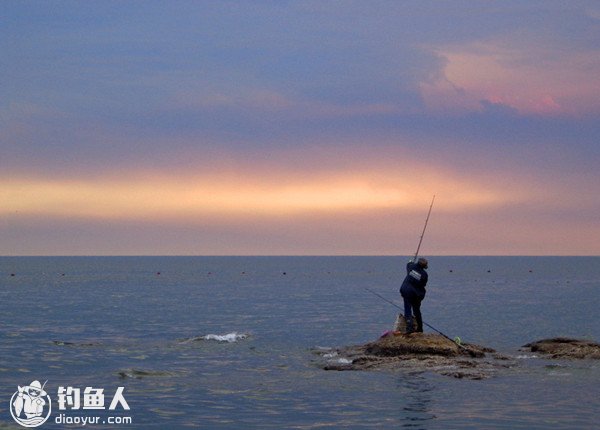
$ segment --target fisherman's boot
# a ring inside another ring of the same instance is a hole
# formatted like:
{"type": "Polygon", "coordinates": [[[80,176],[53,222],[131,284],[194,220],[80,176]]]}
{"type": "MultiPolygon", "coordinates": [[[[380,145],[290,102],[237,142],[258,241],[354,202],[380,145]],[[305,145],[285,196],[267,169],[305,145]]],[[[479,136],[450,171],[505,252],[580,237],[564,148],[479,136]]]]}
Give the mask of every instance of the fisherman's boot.
{"type": "Polygon", "coordinates": [[[417,323],[417,327],[416,331],[420,333],[424,332],[423,331],[423,325],[422,318],[418,317],[416,317],[417,323]]]}
{"type": "Polygon", "coordinates": [[[410,334],[414,332],[413,317],[408,315],[404,318],[406,318],[406,329],[405,334],[410,334]]]}

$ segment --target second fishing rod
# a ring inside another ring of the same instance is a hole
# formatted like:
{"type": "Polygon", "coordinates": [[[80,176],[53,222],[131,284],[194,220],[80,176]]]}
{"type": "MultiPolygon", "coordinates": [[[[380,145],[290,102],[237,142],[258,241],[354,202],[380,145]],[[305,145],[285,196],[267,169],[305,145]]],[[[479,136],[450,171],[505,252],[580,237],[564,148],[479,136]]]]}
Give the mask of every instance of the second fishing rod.
{"type": "MultiPolygon", "coordinates": [[[[448,336],[431,325],[423,321],[424,326],[425,325],[453,343],[457,344],[458,347],[466,351],[471,352],[469,349],[464,347],[460,342],[455,339],[452,339],[448,336]]],[[[400,310],[403,309],[393,301],[386,298],[374,291],[366,287],[365,289],[378,297],[388,303],[400,310]]],[[[403,316],[402,312],[399,314],[403,316]]]]}

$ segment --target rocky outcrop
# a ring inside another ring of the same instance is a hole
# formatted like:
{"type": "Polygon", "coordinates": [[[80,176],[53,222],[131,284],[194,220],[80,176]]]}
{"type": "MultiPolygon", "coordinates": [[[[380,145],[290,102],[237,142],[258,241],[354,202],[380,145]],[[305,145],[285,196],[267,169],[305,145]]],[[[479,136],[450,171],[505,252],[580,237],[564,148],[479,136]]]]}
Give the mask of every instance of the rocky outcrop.
{"type": "Polygon", "coordinates": [[[592,341],[558,337],[554,338],[545,339],[527,344],[522,347],[522,350],[544,354],[545,358],[560,359],[600,359],[600,344],[592,341]]]}
{"type": "Polygon", "coordinates": [[[448,357],[464,356],[477,357],[484,357],[486,352],[496,352],[491,349],[469,344],[459,344],[442,336],[434,334],[415,333],[407,335],[396,332],[392,332],[374,342],[364,345],[365,352],[370,355],[383,356],[425,356],[430,355],[448,357]]]}
{"type": "Polygon", "coordinates": [[[418,371],[433,371],[440,374],[458,378],[481,379],[488,378],[500,370],[512,366],[508,359],[496,353],[493,349],[471,344],[464,344],[460,345],[442,336],[435,334],[414,333],[407,335],[397,332],[391,332],[376,341],[361,345],[329,350],[314,351],[324,360],[321,364],[324,370],[360,370],[393,369],[401,368],[418,371]]]}

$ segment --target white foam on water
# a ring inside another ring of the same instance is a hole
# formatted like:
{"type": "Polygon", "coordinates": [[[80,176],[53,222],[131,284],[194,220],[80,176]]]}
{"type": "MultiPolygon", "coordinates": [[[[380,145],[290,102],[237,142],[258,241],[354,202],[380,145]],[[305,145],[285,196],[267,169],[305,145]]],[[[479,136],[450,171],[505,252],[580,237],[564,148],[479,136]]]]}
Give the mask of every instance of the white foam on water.
{"type": "Polygon", "coordinates": [[[339,358],[334,362],[341,364],[352,364],[353,360],[345,358],[339,358]]]}
{"type": "Polygon", "coordinates": [[[320,346],[316,346],[314,349],[318,351],[331,351],[333,349],[332,347],[320,346]]]}
{"type": "Polygon", "coordinates": [[[206,340],[214,340],[220,342],[225,342],[232,343],[241,340],[245,339],[250,335],[243,333],[232,332],[224,335],[212,334],[208,334],[204,336],[201,336],[201,339],[206,340]]]}
{"type": "Polygon", "coordinates": [[[519,355],[515,357],[518,359],[535,359],[539,357],[535,355],[534,355],[519,355]]]}
{"type": "Polygon", "coordinates": [[[332,358],[338,356],[338,353],[335,351],[333,352],[323,354],[323,357],[326,358],[332,358]]]}

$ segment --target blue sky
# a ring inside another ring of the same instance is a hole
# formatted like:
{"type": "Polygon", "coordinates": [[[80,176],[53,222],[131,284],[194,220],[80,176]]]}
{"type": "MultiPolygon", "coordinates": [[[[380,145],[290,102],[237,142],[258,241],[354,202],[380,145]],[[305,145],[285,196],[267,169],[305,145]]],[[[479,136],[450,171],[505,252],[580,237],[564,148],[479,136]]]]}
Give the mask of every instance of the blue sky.
{"type": "Polygon", "coordinates": [[[431,196],[437,196],[424,252],[432,254],[598,255],[600,248],[599,193],[600,127],[600,7],[597,2],[520,1],[484,2],[301,1],[223,2],[90,1],[80,2],[4,1],[1,5],[0,47],[4,55],[0,67],[0,255],[191,254],[410,254],[415,247],[431,196]]]}

